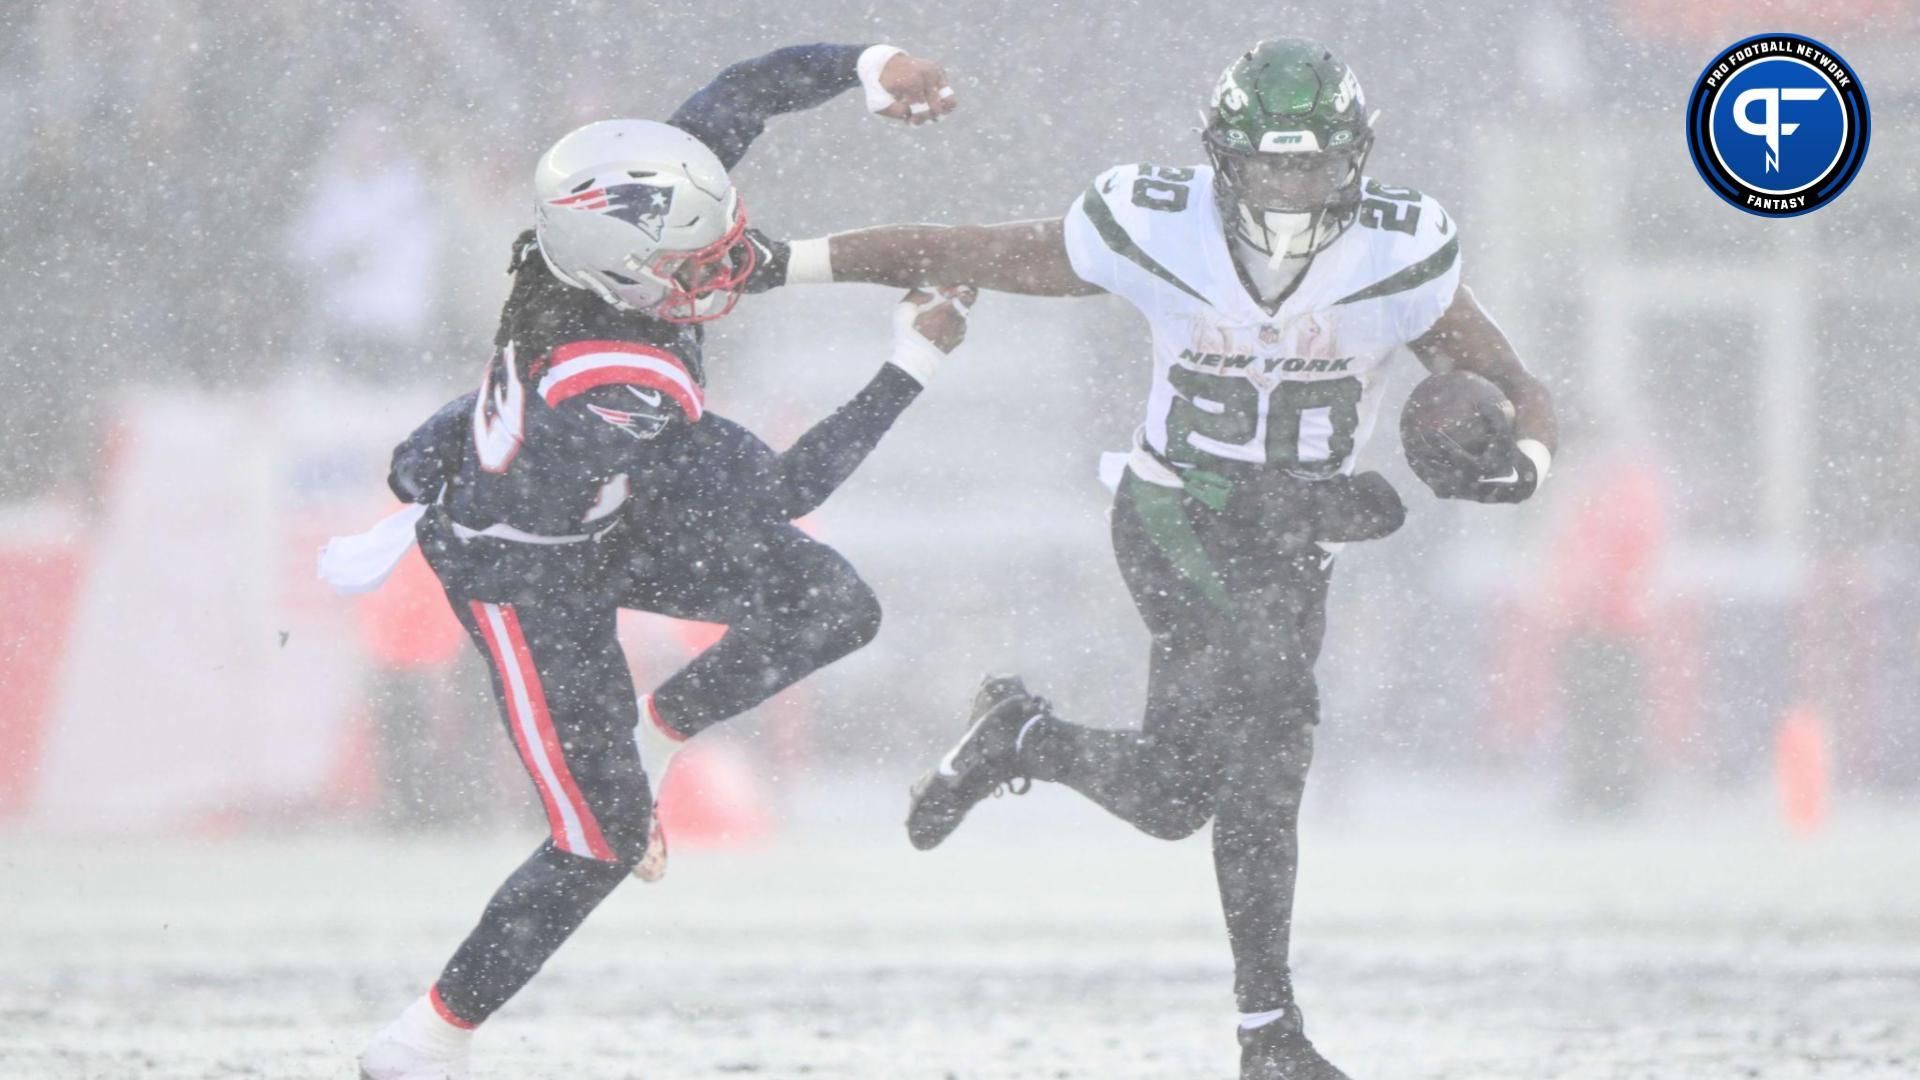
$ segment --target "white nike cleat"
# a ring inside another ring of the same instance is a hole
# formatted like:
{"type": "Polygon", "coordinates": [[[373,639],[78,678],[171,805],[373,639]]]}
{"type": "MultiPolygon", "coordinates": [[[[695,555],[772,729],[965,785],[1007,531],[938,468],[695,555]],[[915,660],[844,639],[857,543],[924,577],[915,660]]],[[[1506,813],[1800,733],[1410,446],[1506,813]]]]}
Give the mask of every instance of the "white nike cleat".
{"type": "Polygon", "coordinates": [[[435,1009],[430,996],[422,996],[372,1039],[359,1058],[360,1080],[469,1080],[472,1030],[450,1022],[435,1009]]]}

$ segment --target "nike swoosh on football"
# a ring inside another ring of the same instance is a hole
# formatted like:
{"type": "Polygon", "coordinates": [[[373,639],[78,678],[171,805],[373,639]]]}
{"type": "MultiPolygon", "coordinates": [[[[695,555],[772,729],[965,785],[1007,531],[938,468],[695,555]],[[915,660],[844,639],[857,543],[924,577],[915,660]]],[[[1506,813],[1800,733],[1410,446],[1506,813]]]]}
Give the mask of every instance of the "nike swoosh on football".
{"type": "Polygon", "coordinates": [[[643,391],[636,387],[628,386],[627,389],[642,401],[651,407],[658,407],[662,401],[662,394],[658,391],[643,391]]]}

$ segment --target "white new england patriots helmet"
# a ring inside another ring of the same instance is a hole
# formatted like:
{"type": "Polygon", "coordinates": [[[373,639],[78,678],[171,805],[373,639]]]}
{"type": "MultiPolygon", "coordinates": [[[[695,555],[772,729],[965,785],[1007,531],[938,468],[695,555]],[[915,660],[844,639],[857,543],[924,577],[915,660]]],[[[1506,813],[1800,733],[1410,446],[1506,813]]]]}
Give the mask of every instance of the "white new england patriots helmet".
{"type": "Polygon", "coordinates": [[[566,134],[541,157],[535,169],[536,227],[540,250],[550,270],[566,284],[591,290],[616,307],[676,322],[705,322],[730,312],[758,258],[746,235],[745,211],[722,163],[706,145],[677,127],[646,120],[622,119],[592,123],[566,134]]]}

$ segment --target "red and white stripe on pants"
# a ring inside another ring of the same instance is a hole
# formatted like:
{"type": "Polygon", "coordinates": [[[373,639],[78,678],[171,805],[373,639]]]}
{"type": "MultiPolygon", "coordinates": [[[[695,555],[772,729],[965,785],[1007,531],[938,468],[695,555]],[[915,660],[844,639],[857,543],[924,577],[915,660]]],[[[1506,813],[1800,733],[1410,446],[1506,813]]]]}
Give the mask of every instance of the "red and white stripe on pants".
{"type": "Polygon", "coordinates": [[[487,644],[504,691],[510,729],[524,765],[533,778],[542,801],[556,846],[565,852],[608,862],[618,861],[568,767],[536,665],[512,605],[472,601],[472,613],[487,644]]]}

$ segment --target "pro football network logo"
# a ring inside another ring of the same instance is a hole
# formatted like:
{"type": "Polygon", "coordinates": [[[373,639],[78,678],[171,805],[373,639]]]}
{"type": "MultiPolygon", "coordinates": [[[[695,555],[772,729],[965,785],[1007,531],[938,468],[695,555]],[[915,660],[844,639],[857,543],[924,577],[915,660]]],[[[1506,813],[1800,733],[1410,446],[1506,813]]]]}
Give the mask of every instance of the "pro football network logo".
{"type": "Polygon", "coordinates": [[[1870,121],[1867,98],[1853,69],[1826,45],[1800,34],[1761,34],[1733,44],[1709,62],[1696,84],[1687,110],[1687,138],[1693,162],[1712,191],[1737,208],[1764,217],[1789,217],[1807,213],[1836,199],[1859,173],[1869,145],[1870,121]]]}

